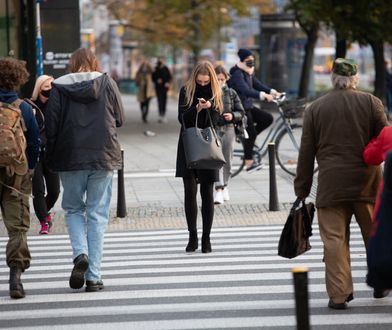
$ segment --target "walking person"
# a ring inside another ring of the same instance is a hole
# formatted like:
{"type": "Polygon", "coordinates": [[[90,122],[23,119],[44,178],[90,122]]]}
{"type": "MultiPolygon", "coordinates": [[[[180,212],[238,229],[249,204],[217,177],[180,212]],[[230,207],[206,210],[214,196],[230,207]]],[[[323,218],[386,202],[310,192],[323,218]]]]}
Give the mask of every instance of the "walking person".
{"type": "Polygon", "coordinates": [[[215,190],[214,204],[222,204],[226,201],[230,200],[228,185],[229,180],[231,176],[231,166],[236,135],[234,124],[242,121],[244,117],[244,110],[240,99],[235,91],[227,86],[227,80],[229,79],[229,75],[223,66],[218,66],[214,68],[218,81],[222,89],[223,105],[223,112],[219,118],[217,124],[218,126],[217,131],[221,138],[222,146],[222,151],[226,162],[219,171],[219,180],[215,184],[215,190]]]}
{"type": "Polygon", "coordinates": [[[374,96],[356,89],[358,82],[357,65],[353,60],[338,58],[334,63],[331,76],[333,88],[330,92],[311,103],[304,113],[303,130],[297,168],[297,173],[294,183],[295,193],[298,198],[305,199],[309,194],[312,186],[314,162],[316,158],[318,166],[318,184],[316,202],[320,234],[324,248],[324,258],[326,270],[326,287],[329,298],[328,307],[335,309],[345,309],[354,296],[350,260],[349,242],[350,238],[350,224],[353,214],[360,228],[365,246],[368,240],[371,227],[371,221],[380,174],[380,169],[376,167],[369,167],[363,162],[362,155],[364,148],[371,139],[377,136],[382,129],[387,123],[382,102],[374,96]]]}
{"type": "Polygon", "coordinates": [[[41,149],[39,160],[35,168],[32,181],[33,203],[34,209],[41,226],[39,234],[43,235],[48,234],[53,223],[50,211],[57,201],[60,191],[60,181],[58,173],[52,171],[47,167],[45,125],[45,117],[47,104],[50,94],[53,77],[46,75],[41,75],[36,81],[32,95],[30,100],[25,100],[32,106],[35,113],[35,116],[40,129],[41,149]]]}
{"type": "Polygon", "coordinates": [[[158,104],[159,114],[159,118],[158,123],[167,123],[166,112],[167,99],[167,95],[170,85],[172,78],[170,71],[164,63],[163,59],[159,58],[156,66],[154,71],[152,75],[152,79],[154,83],[158,104]]]}
{"type": "Polygon", "coordinates": [[[21,273],[28,269],[32,260],[27,242],[27,232],[30,226],[29,196],[31,192],[31,177],[38,160],[40,143],[38,126],[33,113],[31,106],[19,99],[16,91],[28,80],[29,74],[26,69],[24,62],[11,58],[0,58],[0,121],[2,128],[0,135],[0,205],[2,216],[8,235],[8,242],[6,248],[6,264],[10,268],[9,287],[9,297],[16,299],[25,297],[25,293],[21,279],[21,273]],[[17,121],[13,129],[13,133],[16,140],[10,139],[10,135],[6,134],[6,123],[15,118],[16,111],[23,122],[26,130],[23,135],[23,125],[17,121]],[[11,164],[5,161],[14,149],[22,149],[17,162],[11,164]],[[13,145],[13,141],[20,142],[17,146],[13,145]],[[10,111],[9,104],[16,110],[10,111]]]}
{"type": "Polygon", "coordinates": [[[71,54],[69,65],[70,74],[65,75],[53,81],[51,93],[46,113],[47,158],[49,169],[59,172],[63,190],[62,208],[65,212],[65,218],[72,247],[74,260],[74,265],[69,282],[71,289],[81,289],[86,281],[86,288],[87,292],[102,290],[104,286],[101,276],[101,263],[103,248],[103,240],[109,217],[109,209],[112,192],[112,184],[113,170],[121,168],[121,151],[117,135],[116,128],[122,126],[124,119],[123,107],[120,94],[116,82],[105,73],[101,73],[98,62],[95,56],[90,50],[81,48],[71,54]]]}
{"type": "Polygon", "coordinates": [[[182,134],[185,128],[194,127],[196,123],[196,114],[198,114],[198,127],[205,128],[216,124],[219,116],[223,109],[222,92],[213,67],[211,63],[206,60],[197,64],[194,68],[187,82],[181,89],[179,95],[178,120],[181,124],[181,128],[178,142],[176,168],[176,177],[182,177],[184,186],[184,199],[185,213],[189,235],[189,240],[186,248],[186,252],[193,252],[198,249],[197,218],[198,209],[197,202],[197,194],[198,184],[200,184],[200,192],[202,204],[201,209],[203,229],[202,240],[202,253],[209,253],[212,251],[210,237],[214,214],[214,183],[219,179],[218,170],[208,170],[210,169],[199,170],[187,169],[182,134]],[[212,123],[209,121],[211,116],[212,123]]]}
{"type": "MultiPolygon", "coordinates": [[[[386,160],[387,155],[392,149],[392,126],[388,126],[383,128],[379,135],[368,143],[364,150],[363,155],[364,162],[370,166],[377,166],[386,160]]],[[[392,182],[387,181],[391,179],[390,175],[392,168],[384,168],[384,178],[387,180],[380,180],[373,216],[374,228],[373,235],[375,232],[379,221],[390,221],[390,219],[383,218],[391,206],[390,199],[391,186],[392,182]],[[387,188],[383,186],[388,185],[387,188]]],[[[387,296],[392,288],[386,288],[374,286],[374,298],[382,298],[387,296]]],[[[388,164],[391,166],[392,162],[388,164]]]]}
{"type": "Polygon", "coordinates": [[[247,117],[247,131],[249,138],[244,140],[244,156],[246,169],[249,173],[261,169],[262,165],[253,159],[253,147],[258,135],[269,126],[270,126],[273,121],[273,117],[270,113],[258,108],[253,105],[253,99],[270,102],[272,101],[274,96],[279,96],[280,94],[275,89],[271,88],[266,85],[261,83],[256,77],[254,72],[255,68],[255,60],[254,56],[250,50],[241,47],[238,52],[240,62],[230,69],[231,77],[227,84],[236,91],[240,98],[247,117]]]}
{"type": "Polygon", "coordinates": [[[152,77],[153,70],[151,66],[148,61],[144,60],[137,71],[135,81],[138,88],[137,97],[138,102],[140,103],[140,107],[142,116],[142,121],[147,124],[147,119],[149,111],[149,106],[151,98],[155,96],[155,92],[153,84],[152,77]]]}

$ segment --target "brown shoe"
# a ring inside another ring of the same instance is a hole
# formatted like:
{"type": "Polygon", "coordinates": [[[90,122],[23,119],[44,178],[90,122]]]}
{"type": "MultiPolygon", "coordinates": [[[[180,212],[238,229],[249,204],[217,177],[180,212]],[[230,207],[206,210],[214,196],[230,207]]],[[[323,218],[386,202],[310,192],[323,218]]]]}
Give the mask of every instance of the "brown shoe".
{"type": "Polygon", "coordinates": [[[21,280],[21,276],[22,270],[19,268],[15,267],[11,267],[10,269],[9,290],[9,294],[11,298],[16,299],[24,298],[25,297],[25,293],[21,280]]]}

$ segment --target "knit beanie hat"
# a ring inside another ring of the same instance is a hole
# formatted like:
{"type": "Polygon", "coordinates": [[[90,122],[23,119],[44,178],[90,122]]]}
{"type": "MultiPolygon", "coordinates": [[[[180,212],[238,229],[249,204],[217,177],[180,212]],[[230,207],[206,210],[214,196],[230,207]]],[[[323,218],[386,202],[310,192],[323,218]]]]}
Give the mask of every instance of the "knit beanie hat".
{"type": "Polygon", "coordinates": [[[248,56],[252,56],[253,55],[251,51],[247,49],[244,48],[240,48],[237,53],[239,57],[241,62],[243,62],[248,56]]]}

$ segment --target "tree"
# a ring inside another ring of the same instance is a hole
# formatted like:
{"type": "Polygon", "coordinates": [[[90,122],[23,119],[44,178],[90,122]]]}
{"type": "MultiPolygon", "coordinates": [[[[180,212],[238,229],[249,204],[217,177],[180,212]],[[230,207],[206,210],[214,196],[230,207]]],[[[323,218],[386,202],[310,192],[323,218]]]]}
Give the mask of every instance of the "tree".
{"type": "MultiPolygon", "coordinates": [[[[211,38],[220,27],[230,24],[231,20],[230,15],[226,15],[225,12],[235,11],[239,15],[247,15],[249,6],[244,6],[242,0],[129,0],[121,1],[117,0],[106,1],[109,10],[115,18],[126,22],[126,25],[134,31],[134,36],[143,42],[152,43],[159,43],[169,45],[176,49],[183,48],[190,50],[193,54],[194,62],[198,59],[203,45],[211,38]],[[218,20],[216,15],[220,15],[218,20]],[[225,11],[221,10],[223,7],[225,11]]],[[[250,0],[248,4],[264,2],[260,1],[250,0]]]]}
{"type": "Polygon", "coordinates": [[[305,46],[305,55],[301,73],[298,96],[299,98],[307,97],[308,93],[310,78],[312,73],[314,53],[314,49],[316,45],[318,37],[318,33],[320,28],[320,18],[322,17],[321,8],[321,1],[315,0],[290,0],[285,10],[292,10],[299,24],[307,36],[307,40],[305,46]]]}

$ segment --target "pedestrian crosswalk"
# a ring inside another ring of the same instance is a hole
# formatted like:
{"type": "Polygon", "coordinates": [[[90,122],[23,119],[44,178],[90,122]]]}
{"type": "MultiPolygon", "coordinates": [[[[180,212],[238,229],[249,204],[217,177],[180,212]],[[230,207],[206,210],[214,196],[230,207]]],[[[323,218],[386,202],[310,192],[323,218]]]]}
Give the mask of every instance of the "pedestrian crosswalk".
{"type": "Polygon", "coordinates": [[[313,329],[392,329],[392,298],[376,300],[372,298],[372,290],[365,285],[366,267],[365,253],[359,230],[353,226],[351,241],[353,277],[355,284],[354,301],[350,302],[348,311],[333,311],[326,307],[328,300],[325,290],[321,240],[315,227],[311,243],[313,249],[292,261],[277,256],[277,245],[282,225],[224,228],[213,228],[212,239],[213,254],[196,253],[186,254],[184,250],[187,242],[186,230],[166,230],[110,233],[106,233],[102,273],[105,289],[101,292],[87,293],[82,290],[73,290],[68,287],[69,274],[72,268],[72,258],[70,245],[67,235],[29,236],[29,244],[33,258],[32,264],[22,277],[27,296],[20,300],[11,300],[8,296],[8,272],[4,254],[7,238],[0,238],[0,328],[25,329],[179,329],[294,329],[296,325],[294,291],[291,269],[296,266],[305,266],[309,268],[310,323],[313,329]]]}

